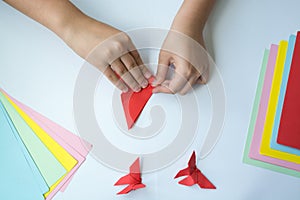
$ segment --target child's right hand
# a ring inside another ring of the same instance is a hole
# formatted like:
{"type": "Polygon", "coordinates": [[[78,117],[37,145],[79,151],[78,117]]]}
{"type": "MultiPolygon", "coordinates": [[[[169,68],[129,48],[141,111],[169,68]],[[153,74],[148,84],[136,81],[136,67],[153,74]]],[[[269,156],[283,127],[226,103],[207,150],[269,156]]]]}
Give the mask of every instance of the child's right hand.
{"type": "Polygon", "coordinates": [[[147,80],[151,75],[147,68],[144,65],[138,53],[128,35],[106,24],[97,21],[89,17],[83,13],[68,0],[53,0],[49,1],[39,0],[4,0],[9,4],[31,18],[42,24],[54,32],[60,37],[80,56],[103,72],[107,78],[121,90],[125,92],[130,88],[134,91],[138,91],[147,86],[148,82],[147,80]]]}
{"type": "Polygon", "coordinates": [[[63,38],[68,45],[79,55],[84,58],[90,63],[95,66],[117,87],[124,92],[128,91],[128,87],[137,92],[148,85],[147,79],[150,78],[151,74],[147,68],[145,67],[139,54],[131,40],[127,34],[116,29],[106,24],[97,21],[82,14],[82,17],[76,20],[72,20],[72,24],[70,25],[63,38]],[[121,81],[119,77],[121,77],[121,81]]]}

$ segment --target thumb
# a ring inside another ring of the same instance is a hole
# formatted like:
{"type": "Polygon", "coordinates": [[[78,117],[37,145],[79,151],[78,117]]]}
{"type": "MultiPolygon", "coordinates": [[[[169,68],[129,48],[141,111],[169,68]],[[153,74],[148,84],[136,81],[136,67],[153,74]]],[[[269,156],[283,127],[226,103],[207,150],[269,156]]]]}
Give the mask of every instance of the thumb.
{"type": "Polygon", "coordinates": [[[163,52],[161,52],[159,56],[158,68],[157,69],[156,75],[156,79],[153,83],[153,86],[155,86],[159,85],[165,80],[168,70],[170,62],[170,60],[168,54],[167,54],[163,52]]]}
{"type": "Polygon", "coordinates": [[[172,94],[172,92],[169,88],[170,80],[167,80],[165,81],[158,86],[154,88],[153,87],[152,93],[163,93],[172,94]]]}
{"type": "Polygon", "coordinates": [[[207,68],[205,72],[201,75],[197,81],[198,84],[206,84],[208,82],[209,76],[209,68],[207,68]]]}

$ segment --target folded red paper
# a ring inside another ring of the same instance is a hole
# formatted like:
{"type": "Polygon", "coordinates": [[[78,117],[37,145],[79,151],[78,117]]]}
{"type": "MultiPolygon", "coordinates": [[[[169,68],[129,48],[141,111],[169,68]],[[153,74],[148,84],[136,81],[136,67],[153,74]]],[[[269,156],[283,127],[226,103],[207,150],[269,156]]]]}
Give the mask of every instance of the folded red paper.
{"type": "Polygon", "coordinates": [[[133,190],[146,187],[142,182],[140,170],[140,166],[139,159],[138,157],[130,167],[130,173],[120,178],[115,184],[116,185],[123,185],[127,184],[129,185],[119,192],[116,194],[126,194],[133,190]]]}
{"type": "Polygon", "coordinates": [[[300,31],[297,34],[296,42],[294,47],[294,51],[291,65],[290,70],[287,86],[284,102],[282,110],[281,119],[278,134],[277,143],[295,148],[300,149],[300,102],[300,87],[299,89],[300,81],[300,31]]]}
{"type": "Polygon", "coordinates": [[[188,163],[188,167],[184,169],[180,170],[174,178],[175,179],[182,176],[188,176],[185,178],[178,182],[180,184],[188,186],[193,186],[191,185],[198,184],[201,188],[210,189],[216,189],[216,188],[205,176],[197,167],[196,164],[196,158],[195,151],[193,151],[192,155],[188,163]]]}
{"type": "MultiPolygon", "coordinates": [[[[152,94],[152,90],[153,88],[150,84],[145,88],[143,89],[139,92],[134,92],[131,90],[127,91],[129,92],[123,93],[121,95],[121,99],[124,111],[128,129],[132,128],[133,125],[136,121],[146,104],[150,98],[152,94]]],[[[154,79],[154,77],[149,78],[149,83],[152,83],[154,79]]]]}

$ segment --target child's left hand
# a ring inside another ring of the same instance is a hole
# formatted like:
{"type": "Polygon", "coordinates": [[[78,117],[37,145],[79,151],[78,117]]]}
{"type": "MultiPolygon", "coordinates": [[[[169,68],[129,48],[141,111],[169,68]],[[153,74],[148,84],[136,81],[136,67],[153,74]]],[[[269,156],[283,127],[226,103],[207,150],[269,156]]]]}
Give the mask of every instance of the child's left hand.
{"type": "Polygon", "coordinates": [[[208,61],[208,56],[205,49],[199,44],[203,44],[203,40],[202,33],[199,37],[199,43],[191,38],[187,36],[177,32],[171,30],[166,38],[163,46],[159,55],[159,62],[155,81],[152,85],[156,86],[153,90],[154,93],[162,92],[163,93],[179,93],[180,95],[184,95],[191,89],[193,85],[197,83],[204,84],[207,82],[209,74],[208,61]],[[169,70],[170,65],[174,66],[174,72],[173,76],[171,80],[166,80],[166,76],[169,70]]]}
{"type": "Polygon", "coordinates": [[[178,93],[182,95],[187,93],[195,83],[200,83],[204,84],[208,81],[209,73],[209,56],[204,48],[203,31],[206,21],[215,1],[213,0],[185,0],[174,19],[170,30],[165,40],[159,56],[159,60],[158,69],[156,75],[156,80],[153,85],[157,87],[153,89],[154,93],[160,92],[165,93],[178,93]],[[172,80],[166,80],[166,76],[170,65],[173,65],[175,69],[175,73],[171,79],[172,80]]]}

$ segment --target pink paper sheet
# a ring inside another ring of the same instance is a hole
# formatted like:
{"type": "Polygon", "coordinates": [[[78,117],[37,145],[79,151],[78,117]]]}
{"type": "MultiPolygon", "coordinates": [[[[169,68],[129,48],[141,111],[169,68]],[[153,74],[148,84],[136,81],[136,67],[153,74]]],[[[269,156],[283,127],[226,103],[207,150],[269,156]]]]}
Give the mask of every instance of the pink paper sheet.
{"type": "Polygon", "coordinates": [[[71,179],[75,173],[84,161],[88,153],[92,147],[91,144],[88,143],[72,133],[55,123],[33,110],[20,102],[13,98],[3,91],[3,92],[27,114],[43,129],[57,142],[69,152],[78,162],[75,166],[64,178],[51,193],[47,196],[46,200],[49,200],[53,198],[55,194],[59,191],[64,191],[71,180],[71,179]]]}
{"type": "Polygon", "coordinates": [[[280,166],[295,170],[300,171],[300,165],[290,162],[262,155],[259,153],[262,134],[263,132],[265,120],[268,104],[271,86],[273,77],[277,54],[278,48],[278,46],[273,44],[274,45],[271,45],[270,53],[267,65],[266,73],[260,101],[259,109],[256,121],[254,132],[250,149],[249,156],[250,158],[266,162],[280,166]]]}

